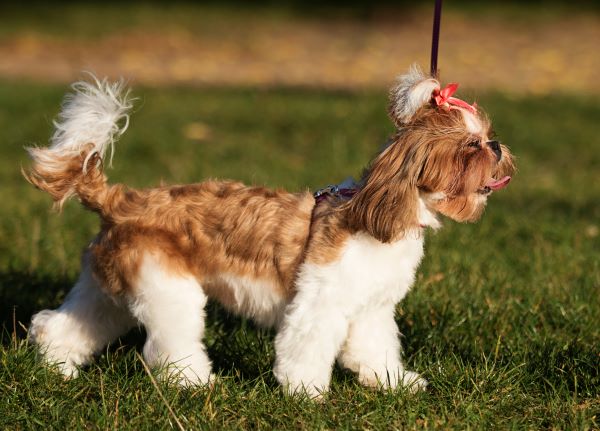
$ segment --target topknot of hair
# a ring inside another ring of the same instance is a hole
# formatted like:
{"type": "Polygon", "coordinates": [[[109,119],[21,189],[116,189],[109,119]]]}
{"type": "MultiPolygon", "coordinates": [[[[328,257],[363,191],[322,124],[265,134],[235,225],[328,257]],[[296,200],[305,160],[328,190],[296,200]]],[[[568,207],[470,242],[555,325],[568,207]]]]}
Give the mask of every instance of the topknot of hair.
{"type": "Polygon", "coordinates": [[[413,64],[407,73],[398,77],[395,85],[391,88],[389,96],[390,100],[389,107],[389,114],[391,118],[397,126],[401,126],[410,122],[420,108],[431,101],[432,95],[435,90],[440,88],[440,83],[435,79],[424,74],[420,67],[415,64],[413,64]]]}

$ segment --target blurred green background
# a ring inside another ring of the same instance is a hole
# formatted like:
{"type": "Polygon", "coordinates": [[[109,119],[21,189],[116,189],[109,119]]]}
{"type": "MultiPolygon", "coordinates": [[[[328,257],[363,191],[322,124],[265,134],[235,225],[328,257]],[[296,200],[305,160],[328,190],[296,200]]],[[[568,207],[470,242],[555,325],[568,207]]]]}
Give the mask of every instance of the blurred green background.
{"type": "MultiPolygon", "coordinates": [[[[91,70],[101,75],[122,76],[147,85],[190,84],[194,85],[291,86],[352,89],[359,88],[386,88],[397,74],[415,61],[428,69],[433,2],[384,1],[363,3],[359,2],[285,2],[72,2],[52,2],[28,4],[4,3],[0,8],[0,76],[58,82],[69,82],[78,77],[81,70],[91,70]]],[[[460,82],[465,86],[515,93],[547,94],[557,91],[599,92],[597,73],[600,65],[596,46],[600,37],[597,2],[485,2],[445,1],[439,62],[442,78],[460,82]]]]}
{"type": "MultiPolygon", "coordinates": [[[[138,187],[199,181],[205,178],[230,178],[294,190],[315,189],[358,173],[394,129],[386,115],[386,91],[396,76],[415,62],[428,69],[433,2],[308,2],[55,2],[0,5],[0,317],[3,331],[0,358],[0,429],[56,428],[151,429],[172,427],[172,416],[135,356],[144,339],[139,331],[113,344],[77,380],[67,382],[40,366],[24,335],[32,312],[58,306],[77,276],[80,252],[98,229],[98,219],[72,201],[61,215],[50,211],[50,199],[24,182],[19,169],[28,163],[23,145],[46,144],[67,85],[87,72],[130,80],[136,102],[129,129],[118,145],[109,179],[138,187]]],[[[272,332],[259,330],[211,305],[205,340],[221,380],[213,389],[185,391],[162,386],[165,398],[186,428],[251,428],[482,429],[513,428],[595,429],[599,428],[600,296],[600,152],[599,125],[600,14],[597,2],[571,1],[484,2],[447,0],[444,5],[439,61],[442,82],[460,82],[459,97],[479,103],[489,113],[499,138],[515,152],[519,171],[508,188],[492,196],[483,220],[472,226],[445,221],[442,231],[428,235],[427,252],[412,292],[398,308],[398,320],[409,367],[423,373],[431,385],[425,394],[380,393],[360,388],[352,376],[336,368],[332,393],[322,406],[283,398],[272,376],[272,332]]]]}

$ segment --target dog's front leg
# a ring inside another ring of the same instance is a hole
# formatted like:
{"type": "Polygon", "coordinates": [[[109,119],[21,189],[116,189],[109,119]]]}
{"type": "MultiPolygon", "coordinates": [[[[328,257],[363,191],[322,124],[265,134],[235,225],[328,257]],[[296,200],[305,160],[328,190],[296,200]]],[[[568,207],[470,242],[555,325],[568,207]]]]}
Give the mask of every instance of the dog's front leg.
{"type": "Polygon", "coordinates": [[[333,364],[348,331],[348,321],[339,300],[333,288],[329,289],[325,286],[318,287],[313,285],[299,283],[299,291],[288,307],[283,321],[275,341],[276,359],[274,367],[274,373],[277,379],[289,394],[300,394],[305,393],[312,398],[319,398],[329,387],[333,364]]]}
{"type": "Polygon", "coordinates": [[[382,388],[395,388],[399,385],[404,386],[412,392],[425,388],[427,382],[416,373],[405,369],[401,359],[401,348],[398,328],[394,318],[395,310],[395,304],[391,303],[381,307],[370,307],[352,316],[349,326],[348,335],[338,357],[338,361],[340,365],[357,373],[360,383],[366,386],[382,388]]]}

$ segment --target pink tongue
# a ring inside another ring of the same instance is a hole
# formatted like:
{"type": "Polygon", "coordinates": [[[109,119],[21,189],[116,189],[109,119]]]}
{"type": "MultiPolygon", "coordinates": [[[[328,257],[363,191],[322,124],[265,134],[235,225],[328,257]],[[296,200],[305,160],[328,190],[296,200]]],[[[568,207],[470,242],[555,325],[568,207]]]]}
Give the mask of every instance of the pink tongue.
{"type": "Polygon", "coordinates": [[[486,186],[495,191],[495,190],[499,190],[503,188],[510,182],[511,178],[510,176],[506,176],[499,180],[490,179],[490,182],[487,183],[486,186]]]}

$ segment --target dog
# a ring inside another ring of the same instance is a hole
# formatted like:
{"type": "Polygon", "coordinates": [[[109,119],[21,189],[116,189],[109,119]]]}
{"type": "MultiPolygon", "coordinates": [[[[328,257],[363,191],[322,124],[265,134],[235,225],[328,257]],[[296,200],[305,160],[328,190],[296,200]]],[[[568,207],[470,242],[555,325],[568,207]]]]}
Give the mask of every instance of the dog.
{"type": "Polygon", "coordinates": [[[331,187],[317,197],[308,192],[293,193],[227,181],[209,180],[201,183],[134,190],[120,184],[109,185],[103,168],[117,138],[126,130],[132,105],[125,83],[94,79],[75,83],[65,99],[49,147],[28,147],[33,166],[23,174],[34,186],[50,194],[59,209],[72,196],[101,218],[101,230],[83,253],[81,275],[59,309],[41,311],[32,317],[29,334],[48,364],[54,364],[67,377],[77,376],[79,368],[88,363],[102,348],[137,325],[143,325],[148,333],[143,350],[144,360],[170,381],[181,385],[205,385],[213,381],[211,363],[202,340],[205,329],[205,305],[210,297],[232,312],[276,329],[274,375],[287,393],[320,397],[328,390],[334,362],[356,373],[361,384],[371,387],[421,389],[428,383],[419,375],[404,368],[395,313],[397,305],[409,291],[423,253],[425,230],[440,228],[439,214],[463,223],[479,220],[490,194],[507,186],[515,169],[510,150],[491,137],[490,121],[479,108],[451,96],[457,85],[442,86],[414,65],[390,90],[389,114],[397,129],[385,147],[373,158],[357,183],[347,188],[331,187]]]}

